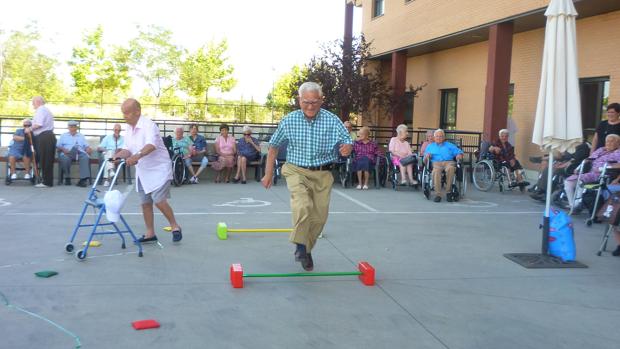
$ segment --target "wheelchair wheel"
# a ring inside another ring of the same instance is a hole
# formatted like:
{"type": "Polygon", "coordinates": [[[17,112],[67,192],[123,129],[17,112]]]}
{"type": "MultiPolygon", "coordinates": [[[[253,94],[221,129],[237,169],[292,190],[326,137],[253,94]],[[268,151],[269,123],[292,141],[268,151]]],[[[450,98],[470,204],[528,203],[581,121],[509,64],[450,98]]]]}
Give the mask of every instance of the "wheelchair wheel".
{"type": "Polygon", "coordinates": [[[478,190],[483,191],[487,191],[492,188],[495,178],[495,171],[492,162],[488,160],[482,160],[474,165],[473,172],[473,181],[474,185],[478,190]]]}
{"type": "Polygon", "coordinates": [[[178,156],[174,158],[173,163],[173,184],[177,187],[182,185],[185,178],[186,172],[185,166],[183,162],[182,156],[178,156]]]}

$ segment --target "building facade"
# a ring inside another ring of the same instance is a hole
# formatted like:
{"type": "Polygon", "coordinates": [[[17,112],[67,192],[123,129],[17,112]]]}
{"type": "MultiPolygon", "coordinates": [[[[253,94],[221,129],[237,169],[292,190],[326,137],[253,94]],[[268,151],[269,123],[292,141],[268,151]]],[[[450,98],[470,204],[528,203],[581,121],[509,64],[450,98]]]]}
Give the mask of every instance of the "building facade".
{"type": "MultiPolygon", "coordinates": [[[[508,127],[519,157],[524,160],[540,151],[531,141],[541,70],[546,18],[544,14],[549,0],[358,0],[357,5],[363,7],[362,32],[372,44],[374,65],[381,65],[396,95],[407,101],[390,115],[367,116],[363,122],[389,126],[405,123],[415,128],[442,128],[483,132],[486,139],[495,140],[499,129],[508,127]],[[410,87],[425,86],[413,99],[410,87]]],[[[579,66],[584,134],[589,136],[600,120],[605,118],[605,104],[620,100],[620,17],[620,0],[575,0],[574,4],[579,14],[577,24],[579,66]]]]}

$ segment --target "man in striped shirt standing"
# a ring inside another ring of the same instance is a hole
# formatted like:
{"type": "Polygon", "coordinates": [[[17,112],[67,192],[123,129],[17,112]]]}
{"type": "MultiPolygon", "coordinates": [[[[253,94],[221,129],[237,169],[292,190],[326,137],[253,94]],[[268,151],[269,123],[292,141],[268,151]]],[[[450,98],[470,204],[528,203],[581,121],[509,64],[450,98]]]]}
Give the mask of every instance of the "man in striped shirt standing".
{"type": "Polygon", "coordinates": [[[350,155],[352,148],[352,140],[339,118],[332,113],[321,108],[323,97],[321,86],[313,82],[306,82],[299,87],[299,102],[301,109],[289,113],[280,123],[276,131],[271,138],[266,164],[265,175],[262,179],[263,186],[267,189],[271,188],[274,170],[274,164],[280,145],[288,141],[286,162],[282,169],[291,197],[291,204],[293,227],[289,240],[296,245],[295,260],[301,262],[302,267],[307,271],[313,270],[313,262],[311,251],[327,220],[329,207],[331,189],[333,182],[332,167],[338,156],[334,150],[338,146],[339,155],[346,157],[350,155]]]}

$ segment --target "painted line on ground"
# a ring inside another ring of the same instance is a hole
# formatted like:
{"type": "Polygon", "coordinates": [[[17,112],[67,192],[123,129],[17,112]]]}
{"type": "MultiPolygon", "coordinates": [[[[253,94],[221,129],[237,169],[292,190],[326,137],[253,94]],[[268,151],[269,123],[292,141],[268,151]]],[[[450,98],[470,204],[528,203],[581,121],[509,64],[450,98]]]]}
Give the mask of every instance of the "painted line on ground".
{"type": "MultiPolygon", "coordinates": [[[[389,215],[409,215],[454,214],[474,214],[478,215],[513,214],[543,214],[545,211],[369,211],[330,211],[329,214],[366,214],[389,215]]],[[[255,214],[264,215],[268,214],[279,215],[290,215],[292,211],[276,211],[272,212],[175,212],[175,216],[199,216],[212,215],[216,216],[221,215],[242,215],[255,214]]],[[[81,216],[77,213],[31,212],[24,213],[16,212],[2,214],[6,216],[81,216]]],[[[125,216],[142,216],[142,212],[131,212],[129,213],[121,213],[125,216]]],[[[85,216],[96,216],[96,214],[86,212],[85,216]]],[[[155,215],[162,216],[158,211],[155,215]]]]}
{"type": "Polygon", "coordinates": [[[362,202],[336,189],[333,189],[332,191],[342,197],[350,201],[367,210],[371,212],[377,212],[379,211],[362,202]]]}

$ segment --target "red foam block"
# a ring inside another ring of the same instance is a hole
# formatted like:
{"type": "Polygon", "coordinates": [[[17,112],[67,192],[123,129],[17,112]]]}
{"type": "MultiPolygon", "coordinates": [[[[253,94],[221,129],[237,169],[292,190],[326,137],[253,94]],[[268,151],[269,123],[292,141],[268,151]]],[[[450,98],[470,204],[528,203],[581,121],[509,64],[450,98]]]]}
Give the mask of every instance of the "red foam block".
{"type": "Polygon", "coordinates": [[[132,322],[132,325],[135,330],[141,330],[155,328],[159,328],[160,324],[155,320],[151,319],[146,319],[148,320],[140,320],[132,322]]]}
{"type": "Polygon", "coordinates": [[[241,264],[232,264],[230,268],[230,278],[233,288],[243,288],[243,269],[241,264]]]}
{"type": "Polygon", "coordinates": [[[358,265],[358,269],[362,274],[358,276],[361,282],[365,285],[369,286],[373,286],[375,283],[375,269],[367,262],[360,262],[358,265]]]}

